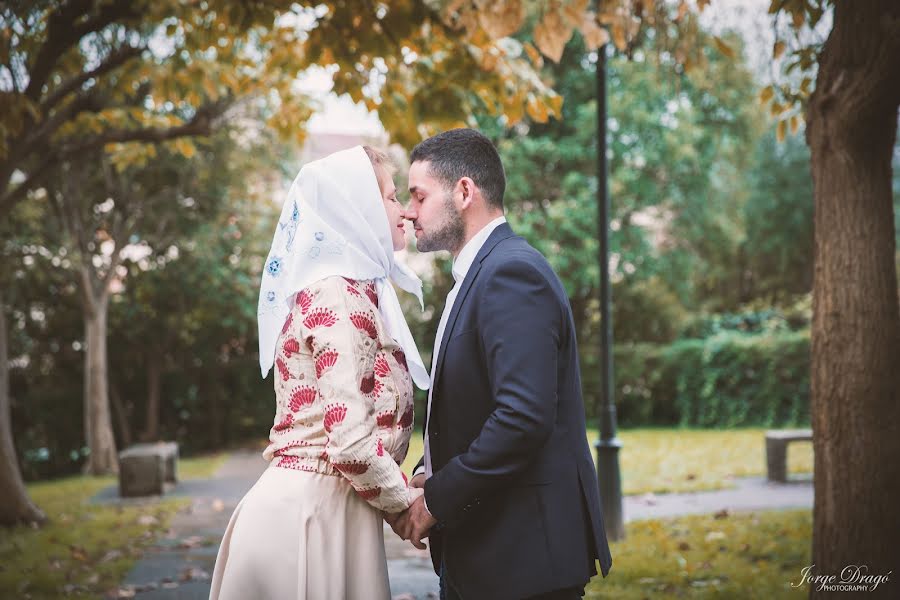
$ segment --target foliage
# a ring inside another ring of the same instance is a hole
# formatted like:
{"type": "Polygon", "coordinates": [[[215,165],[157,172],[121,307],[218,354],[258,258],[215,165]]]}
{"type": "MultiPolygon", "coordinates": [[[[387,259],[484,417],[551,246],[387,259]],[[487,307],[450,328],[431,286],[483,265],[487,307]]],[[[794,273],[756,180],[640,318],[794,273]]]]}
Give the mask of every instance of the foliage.
{"type": "Polygon", "coordinates": [[[809,584],[791,588],[791,583],[800,583],[800,570],[810,564],[810,540],[812,536],[812,514],[808,509],[754,513],[724,514],[684,517],[676,519],[639,521],[627,524],[627,536],[623,541],[612,543],[613,567],[608,578],[595,577],[587,587],[585,598],[613,598],[626,600],[684,598],[698,599],[733,598],[802,599],[809,593],[809,584]]]}
{"type": "Polygon", "coordinates": [[[532,115],[545,119],[559,112],[560,98],[540,81],[522,55],[488,36],[461,37],[428,3],[417,0],[379,4],[349,0],[336,0],[308,8],[289,1],[235,3],[219,0],[199,3],[115,0],[102,3],[17,2],[5,4],[0,16],[4,26],[0,46],[0,187],[0,209],[5,213],[35,185],[35,180],[64,161],[92,149],[104,149],[121,165],[141,165],[154,156],[157,144],[166,144],[189,159],[196,151],[193,139],[209,135],[235,105],[252,104],[265,111],[265,127],[295,141],[303,140],[303,125],[312,113],[311,102],[296,83],[297,76],[315,66],[327,70],[338,94],[346,93],[375,111],[398,141],[409,143],[430,132],[463,122],[473,113],[507,114],[511,123],[519,120],[527,104],[532,115]],[[10,183],[16,169],[26,175],[18,186],[10,183]]]}
{"type": "Polygon", "coordinates": [[[716,427],[803,425],[809,423],[809,331],[794,332],[753,335],[723,332],[706,339],[685,339],[666,346],[643,344],[616,346],[615,353],[616,377],[615,381],[617,416],[624,425],[649,424],[716,427]]]}

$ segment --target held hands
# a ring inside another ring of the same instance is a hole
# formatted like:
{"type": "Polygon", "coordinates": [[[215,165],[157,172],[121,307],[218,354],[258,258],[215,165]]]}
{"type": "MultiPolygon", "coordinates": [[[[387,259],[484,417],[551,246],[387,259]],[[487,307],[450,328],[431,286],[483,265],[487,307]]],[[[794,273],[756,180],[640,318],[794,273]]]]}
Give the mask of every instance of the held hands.
{"type": "Polygon", "coordinates": [[[429,529],[438,522],[426,510],[424,500],[424,487],[425,477],[423,473],[412,478],[408,488],[410,503],[409,508],[401,513],[384,515],[385,520],[390,524],[394,532],[402,539],[409,540],[417,549],[425,549],[426,545],[421,540],[428,536],[429,529]]]}

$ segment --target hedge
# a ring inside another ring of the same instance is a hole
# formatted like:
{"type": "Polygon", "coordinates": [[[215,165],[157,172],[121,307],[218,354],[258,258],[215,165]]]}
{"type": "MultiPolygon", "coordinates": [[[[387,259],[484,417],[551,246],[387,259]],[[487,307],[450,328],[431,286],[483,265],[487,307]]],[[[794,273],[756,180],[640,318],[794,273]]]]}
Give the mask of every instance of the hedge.
{"type": "MultiPolygon", "coordinates": [[[[672,425],[698,427],[777,426],[801,426],[809,423],[809,331],[752,335],[726,332],[704,339],[684,339],[668,345],[639,344],[617,346],[614,350],[614,382],[618,423],[624,426],[672,425]]],[[[599,372],[595,356],[585,356],[583,370],[586,408],[590,417],[594,415],[599,372]]]]}

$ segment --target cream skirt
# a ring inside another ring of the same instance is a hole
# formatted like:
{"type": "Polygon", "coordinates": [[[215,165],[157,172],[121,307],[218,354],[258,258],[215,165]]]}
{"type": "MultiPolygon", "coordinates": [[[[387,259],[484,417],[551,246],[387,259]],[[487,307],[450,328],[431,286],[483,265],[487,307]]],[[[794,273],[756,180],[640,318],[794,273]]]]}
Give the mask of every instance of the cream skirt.
{"type": "Polygon", "coordinates": [[[390,592],[386,561],[381,514],[356,494],[347,480],[341,477],[270,466],[236,507],[221,542],[212,579],[210,600],[299,600],[390,599],[390,592]]]}

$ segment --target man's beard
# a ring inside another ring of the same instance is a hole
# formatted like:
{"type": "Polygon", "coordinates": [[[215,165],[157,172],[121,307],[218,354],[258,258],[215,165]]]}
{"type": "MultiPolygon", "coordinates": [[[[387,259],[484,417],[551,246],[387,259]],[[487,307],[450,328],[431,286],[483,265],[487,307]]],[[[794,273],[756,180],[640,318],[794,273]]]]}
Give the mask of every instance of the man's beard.
{"type": "Polygon", "coordinates": [[[451,194],[447,193],[444,197],[444,221],[432,233],[427,233],[423,230],[416,242],[418,252],[428,252],[442,250],[456,251],[460,249],[465,239],[465,226],[462,216],[453,203],[451,194]]]}

